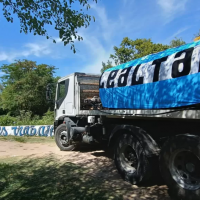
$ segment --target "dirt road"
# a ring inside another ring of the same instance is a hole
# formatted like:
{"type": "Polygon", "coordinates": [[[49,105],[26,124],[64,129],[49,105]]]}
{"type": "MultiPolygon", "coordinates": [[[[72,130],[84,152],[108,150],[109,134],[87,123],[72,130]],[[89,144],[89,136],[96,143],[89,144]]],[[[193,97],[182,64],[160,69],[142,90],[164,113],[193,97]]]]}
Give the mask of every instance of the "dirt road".
{"type": "MultiPolygon", "coordinates": [[[[122,198],[118,199],[132,199],[137,200],[141,199],[150,200],[170,200],[168,195],[167,188],[160,180],[156,181],[154,176],[153,181],[148,183],[148,185],[135,186],[128,183],[122,180],[115,167],[111,158],[104,151],[96,149],[93,147],[85,147],[79,148],[79,151],[71,152],[63,152],[58,149],[54,142],[46,143],[22,143],[11,141],[0,141],[0,162],[5,159],[17,158],[22,159],[33,158],[43,158],[52,157],[57,159],[63,163],[69,163],[78,166],[88,171],[86,177],[90,176],[94,180],[101,180],[101,184],[103,184],[98,186],[106,188],[106,191],[110,191],[115,196],[110,199],[115,199],[117,192],[122,198]]],[[[78,199],[91,199],[89,198],[84,198],[83,197],[78,199]]],[[[77,199],[72,197],[71,197],[71,199],[77,199]]]]}

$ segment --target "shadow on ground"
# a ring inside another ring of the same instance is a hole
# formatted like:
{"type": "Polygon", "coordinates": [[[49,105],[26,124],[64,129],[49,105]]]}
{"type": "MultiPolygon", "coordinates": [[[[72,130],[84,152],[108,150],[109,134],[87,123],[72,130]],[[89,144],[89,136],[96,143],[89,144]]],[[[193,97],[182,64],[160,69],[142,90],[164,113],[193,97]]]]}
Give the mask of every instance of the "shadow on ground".
{"type": "MultiPolygon", "coordinates": [[[[164,181],[161,176],[159,166],[159,162],[158,157],[152,157],[154,158],[149,158],[149,160],[151,168],[151,172],[152,174],[150,179],[144,183],[143,182],[140,186],[148,187],[156,185],[163,186],[161,185],[165,185],[164,181]]],[[[113,149],[111,149],[101,145],[97,146],[94,146],[87,145],[79,147],[78,151],[83,153],[84,152],[91,152],[91,155],[96,156],[94,157],[100,158],[105,157],[111,160],[115,159],[114,158],[114,154],[113,149]],[[105,150],[102,150],[103,149],[105,150]]]]}
{"type": "Polygon", "coordinates": [[[77,152],[71,157],[71,161],[56,157],[54,155],[38,158],[31,157],[18,160],[13,159],[6,161],[0,163],[0,200],[23,200],[32,199],[51,200],[55,199],[62,200],[62,199],[69,200],[77,199],[86,200],[92,199],[97,200],[117,199],[152,200],[160,199],[164,200],[168,200],[170,199],[167,193],[167,187],[159,184],[153,184],[142,186],[134,186],[123,181],[117,172],[114,165],[109,158],[104,158],[107,154],[103,152],[91,152],[94,156],[90,159],[87,159],[87,154],[83,157],[84,153],[77,152]],[[79,160],[73,163],[73,159],[79,160]],[[80,155],[80,159],[76,158],[80,155]]]}

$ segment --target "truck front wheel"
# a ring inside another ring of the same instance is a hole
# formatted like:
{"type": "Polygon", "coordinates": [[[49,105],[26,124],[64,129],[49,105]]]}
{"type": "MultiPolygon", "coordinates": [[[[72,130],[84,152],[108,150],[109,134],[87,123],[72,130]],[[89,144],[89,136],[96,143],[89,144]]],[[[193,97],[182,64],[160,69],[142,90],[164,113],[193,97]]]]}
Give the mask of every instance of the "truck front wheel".
{"type": "Polygon", "coordinates": [[[70,151],[74,150],[76,146],[74,144],[70,144],[69,137],[68,138],[69,133],[68,135],[69,130],[67,130],[67,128],[65,124],[61,124],[56,128],[55,135],[55,141],[57,145],[60,149],[62,151],[70,151]]]}
{"type": "Polygon", "coordinates": [[[142,147],[138,140],[132,135],[130,134],[124,134],[119,137],[117,142],[115,146],[115,150],[114,157],[115,164],[119,172],[124,180],[129,182],[132,184],[137,184],[143,180],[147,175],[149,168],[149,164],[142,147]]]}
{"type": "Polygon", "coordinates": [[[192,135],[180,135],[170,139],[166,142],[161,150],[160,157],[160,167],[161,173],[165,181],[169,188],[169,192],[171,196],[177,199],[186,200],[200,200],[200,137],[192,135]]]}

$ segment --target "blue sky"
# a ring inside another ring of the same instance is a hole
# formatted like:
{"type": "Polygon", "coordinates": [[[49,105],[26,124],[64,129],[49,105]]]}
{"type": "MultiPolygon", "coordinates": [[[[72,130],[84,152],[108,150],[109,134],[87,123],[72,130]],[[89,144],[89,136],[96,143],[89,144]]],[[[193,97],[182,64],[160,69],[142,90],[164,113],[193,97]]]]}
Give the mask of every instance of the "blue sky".
{"type": "Polygon", "coordinates": [[[34,36],[30,33],[26,35],[20,32],[19,20],[16,17],[13,24],[7,22],[0,13],[0,65],[12,63],[14,60],[21,59],[27,59],[35,61],[39,64],[43,63],[56,66],[58,69],[55,74],[59,76],[64,76],[70,73],[76,72],[95,73],[99,73],[101,68],[102,61],[106,62],[113,51],[113,46],[118,46],[124,37],[128,37],[132,39],[143,38],[151,38],[153,42],[167,44],[175,37],[180,37],[188,43],[192,42],[194,34],[198,32],[200,28],[200,0],[112,0],[98,0],[97,4],[92,3],[90,12],[96,19],[87,29],[83,28],[79,30],[79,34],[85,39],[81,42],[75,41],[77,51],[76,55],[70,50],[70,46],[65,46],[59,41],[58,34],[53,28],[49,28],[49,34],[57,40],[56,44],[42,36],[34,36]]]}

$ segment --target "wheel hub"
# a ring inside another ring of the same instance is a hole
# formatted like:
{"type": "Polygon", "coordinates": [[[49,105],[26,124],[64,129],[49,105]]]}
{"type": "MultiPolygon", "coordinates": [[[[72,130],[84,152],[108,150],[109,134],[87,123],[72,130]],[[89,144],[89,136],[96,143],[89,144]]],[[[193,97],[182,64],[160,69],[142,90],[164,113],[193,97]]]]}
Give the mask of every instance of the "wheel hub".
{"type": "Polygon", "coordinates": [[[135,150],[130,146],[128,145],[124,147],[121,150],[121,151],[120,155],[122,163],[125,169],[128,169],[126,170],[132,173],[135,171],[136,171],[137,165],[138,165],[138,161],[137,156],[135,150]]]}
{"type": "Polygon", "coordinates": [[[176,152],[175,152],[172,157],[171,160],[170,168],[169,168],[173,178],[182,188],[192,190],[196,190],[200,188],[200,160],[193,152],[185,150],[180,150],[176,152]]]}
{"type": "Polygon", "coordinates": [[[128,158],[129,161],[134,162],[135,160],[135,155],[133,153],[129,153],[128,158]]]}
{"type": "Polygon", "coordinates": [[[187,171],[191,173],[195,171],[195,165],[192,163],[187,163],[186,166],[187,171]]]}
{"type": "Polygon", "coordinates": [[[67,131],[63,131],[62,133],[61,131],[60,138],[60,143],[63,145],[67,145],[69,141],[68,140],[68,135],[67,131]]]}

